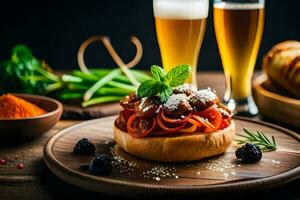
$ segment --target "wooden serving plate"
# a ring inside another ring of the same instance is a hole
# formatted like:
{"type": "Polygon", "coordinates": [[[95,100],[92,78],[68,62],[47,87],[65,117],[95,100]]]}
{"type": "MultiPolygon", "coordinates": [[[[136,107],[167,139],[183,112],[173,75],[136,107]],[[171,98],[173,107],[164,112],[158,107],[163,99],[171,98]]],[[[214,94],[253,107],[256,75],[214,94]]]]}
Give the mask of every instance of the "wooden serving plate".
{"type": "Polygon", "coordinates": [[[300,137],[295,133],[280,127],[266,123],[240,118],[235,118],[237,128],[237,132],[241,133],[243,128],[263,131],[268,136],[274,135],[276,139],[279,150],[272,152],[264,153],[261,161],[254,164],[243,164],[236,161],[234,153],[236,146],[232,145],[225,154],[212,158],[194,162],[175,164],[170,164],[148,161],[137,158],[126,153],[114,145],[113,134],[113,123],[115,116],[88,121],[74,126],[61,131],[48,141],[44,149],[44,160],[52,172],[62,179],[69,183],[88,190],[98,192],[115,195],[141,197],[159,195],[188,195],[199,194],[208,196],[228,192],[240,192],[263,189],[273,187],[284,184],[300,177],[300,137]],[[115,156],[113,160],[113,170],[110,174],[103,176],[94,176],[79,170],[79,166],[89,163],[93,156],[78,156],[71,153],[76,142],[83,137],[89,138],[95,144],[97,149],[97,153],[111,153],[115,156]]]}
{"type": "Polygon", "coordinates": [[[268,78],[265,74],[263,74],[255,79],[253,85],[253,95],[256,103],[259,109],[259,112],[264,116],[268,118],[276,120],[276,121],[285,123],[292,126],[300,128],[300,100],[291,97],[282,89],[275,86],[277,85],[272,84],[268,78]]]}

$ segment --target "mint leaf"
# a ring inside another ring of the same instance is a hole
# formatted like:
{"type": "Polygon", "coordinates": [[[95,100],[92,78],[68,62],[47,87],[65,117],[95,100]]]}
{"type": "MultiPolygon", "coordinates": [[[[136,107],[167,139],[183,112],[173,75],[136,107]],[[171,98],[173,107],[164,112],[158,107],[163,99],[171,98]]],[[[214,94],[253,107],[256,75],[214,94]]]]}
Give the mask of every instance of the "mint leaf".
{"type": "Polygon", "coordinates": [[[140,97],[144,97],[153,96],[157,94],[163,90],[163,86],[165,86],[160,82],[156,80],[152,79],[144,82],[140,85],[137,91],[137,95],[140,97]]]}
{"type": "Polygon", "coordinates": [[[138,89],[137,94],[140,97],[146,97],[153,96],[159,94],[160,98],[160,99],[163,103],[167,101],[170,96],[173,92],[173,87],[179,86],[180,85],[184,83],[186,79],[190,76],[191,71],[191,67],[188,65],[179,65],[172,69],[166,74],[164,70],[160,67],[156,65],[152,65],[151,67],[151,71],[153,78],[154,79],[148,80],[146,81],[141,84],[138,89]]]}
{"type": "Polygon", "coordinates": [[[191,67],[188,65],[183,65],[185,64],[177,66],[176,67],[171,69],[167,74],[165,77],[165,79],[168,85],[172,87],[175,87],[183,84],[185,81],[190,75],[191,71],[191,67]]]}
{"type": "Polygon", "coordinates": [[[152,65],[151,68],[151,73],[154,78],[159,81],[162,82],[164,81],[165,71],[163,70],[164,69],[156,65],[152,65]]]}
{"type": "Polygon", "coordinates": [[[167,85],[164,85],[163,90],[164,91],[160,92],[160,96],[159,94],[161,102],[163,103],[167,102],[167,101],[172,93],[173,93],[173,88],[167,85]]]}

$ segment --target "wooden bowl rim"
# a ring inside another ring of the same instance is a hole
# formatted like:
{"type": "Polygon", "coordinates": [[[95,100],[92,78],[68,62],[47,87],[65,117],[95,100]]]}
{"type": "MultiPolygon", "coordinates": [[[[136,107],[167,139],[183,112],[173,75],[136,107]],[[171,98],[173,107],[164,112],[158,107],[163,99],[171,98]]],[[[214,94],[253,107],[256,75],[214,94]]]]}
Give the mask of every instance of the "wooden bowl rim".
{"type": "MultiPolygon", "coordinates": [[[[105,118],[101,118],[83,122],[69,127],[61,131],[48,140],[44,147],[43,156],[44,154],[44,160],[46,164],[52,172],[65,181],[68,182],[68,180],[61,178],[60,174],[64,173],[64,176],[68,176],[70,179],[74,179],[74,176],[78,178],[79,177],[85,182],[93,181],[93,179],[97,179],[99,184],[108,185],[111,187],[122,187],[125,191],[125,189],[133,191],[137,189],[142,190],[150,190],[152,191],[159,190],[161,191],[156,193],[170,192],[172,191],[178,193],[200,193],[204,190],[209,193],[218,191],[224,188],[231,188],[232,191],[239,190],[241,182],[231,182],[224,184],[217,184],[197,186],[198,185],[182,186],[173,186],[159,185],[144,183],[133,183],[129,181],[119,180],[98,176],[83,173],[76,170],[70,168],[62,163],[54,156],[53,151],[53,146],[57,140],[70,130],[82,125],[83,123],[87,125],[94,122],[98,120],[102,120],[105,118]],[[51,166],[54,164],[58,165],[56,169],[51,166]]],[[[244,188],[250,189],[254,187],[258,187],[263,186],[264,189],[272,187],[278,186],[296,179],[300,177],[300,166],[298,166],[282,173],[271,176],[258,179],[251,179],[243,183],[244,188]]],[[[294,138],[299,141],[300,140],[300,136],[296,133],[290,130],[270,123],[264,122],[242,117],[235,117],[235,119],[244,120],[268,126],[275,129],[279,130],[288,135],[294,138]]],[[[83,186],[87,191],[92,189],[83,186]]],[[[69,182],[70,183],[75,185],[79,187],[77,184],[69,182]]],[[[92,191],[96,192],[100,191],[92,190],[92,191]]],[[[116,116],[111,116],[112,118],[116,116]]]]}
{"type": "Polygon", "coordinates": [[[262,86],[263,82],[264,84],[268,79],[267,75],[265,74],[263,74],[259,76],[254,80],[253,85],[254,90],[255,90],[260,94],[264,96],[266,96],[272,99],[274,99],[278,101],[285,102],[290,104],[294,104],[295,105],[300,106],[300,100],[295,99],[290,97],[285,96],[272,92],[268,90],[263,87],[262,86]]]}
{"type": "Polygon", "coordinates": [[[51,116],[56,115],[60,113],[62,113],[63,109],[63,104],[58,101],[52,98],[44,96],[38,95],[29,94],[19,93],[10,93],[18,97],[25,97],[37,99],[44,101],[48,101],[53,103],[56,104],[57,107],[53,110],[44,114],[38,116],[32,117],[20,118],[16,119],[12,119],[0,118],[0,122],[11,121],[20,121],[35,120],[45,118],[47,118],[51,116]]]}

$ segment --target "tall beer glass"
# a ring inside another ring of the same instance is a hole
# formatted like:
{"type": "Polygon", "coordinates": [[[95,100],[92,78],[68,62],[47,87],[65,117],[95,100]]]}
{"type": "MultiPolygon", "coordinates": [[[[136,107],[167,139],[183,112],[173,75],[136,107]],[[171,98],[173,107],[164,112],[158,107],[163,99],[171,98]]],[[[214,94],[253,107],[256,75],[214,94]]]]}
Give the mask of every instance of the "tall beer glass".
{"type": "Polygon", "coordinates": [[[229,108],[239,115],[256,115],[258,111],[251,94],[251,80],[263,32],[264,20],[264,0],[227,0],[223,1],[219,0],[215,0],[213,8],[214,22],[215,33],[221,58],[226,79],[226,91],[224,97],[224,101],[227,103],[229,108]]]}
{"type": "Polygon", "coordinates": [[[192,68],[191,78],[190,76],[187,82],[197,85],[196,77],[198,58],[199,52],[204,36],[208,12],[209,0],[153,0],[153,8],[154,12],[157,36],[162,59],[163,67],[167,71],[179,64],[189,64],[192,68]]]}

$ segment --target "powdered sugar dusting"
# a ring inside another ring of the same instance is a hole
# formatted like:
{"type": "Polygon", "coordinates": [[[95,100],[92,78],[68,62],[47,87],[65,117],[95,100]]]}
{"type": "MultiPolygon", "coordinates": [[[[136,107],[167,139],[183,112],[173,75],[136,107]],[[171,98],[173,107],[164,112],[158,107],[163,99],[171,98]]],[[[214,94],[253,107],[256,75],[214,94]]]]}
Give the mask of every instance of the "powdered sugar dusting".
{"type": "Polygon", "coordinates": [[[139,105],[139,110],[142,110],[146,108],[143,108],[144,104],[148,97],[143,97],[142,99],[141,97],[141,101],[139,105]]]}
{"type": "Polygon", "coordinates": [[[166,107],[170,110],[175,110],[179,107],[177,106],[182,103],[187,101],[187,97],[186,94],[172,94],[169,98],[167,102],[165,104],[164,102],[164,107],[166,107]]]}
{"type": "MultiPolygon", "coordinates": [[[[205,103],[206,102],[212,101],[216,99],[217,97],[217,96],[214,90],[213,90],[209,88],[205,89],[199,90],[193,95],[196,95],[198,100],[199,100],[205,103]]],[[[190,98],[192,96],[191,94],[190,98]]]]}
{"type": "Polygon", "coordinates": [[[185,91],[191,90],[193,92],[197,92],[196,88],[192,85],[187,83],[184,83],[184,84],[174,88],[174,90],[177,90],[179,94],[180,93],[185,93],[185,91]]]}

